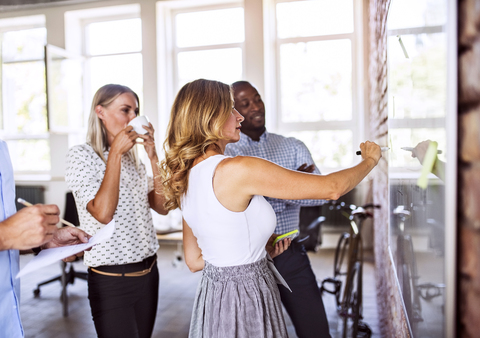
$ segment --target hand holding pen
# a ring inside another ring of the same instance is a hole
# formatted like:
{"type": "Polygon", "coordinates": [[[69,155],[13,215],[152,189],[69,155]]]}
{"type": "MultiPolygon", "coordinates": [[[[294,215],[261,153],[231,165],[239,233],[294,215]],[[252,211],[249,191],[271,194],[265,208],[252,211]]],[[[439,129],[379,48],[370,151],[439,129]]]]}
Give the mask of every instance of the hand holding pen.
{"type": "MultiPolygon", "coordinates": [[[[33,206],[33,204],[24,200],[25,199],[19,198],[18,197],[17,202],[24,205],[28,207],[33,206]]],[[[75,229],[75,225],[61,218],[60,217],[60,222],[67,226],[74,227],[75,229]]]]}
{"type": "Polygon", "coordinates": [[[56,225],[58,224],[60,211],[56,205],[45,205],[39,204],[26,208],[24,208],[0,223],[2,236],[0,243],[0,250],[12,249],[25,250],[40,246],[51,240],[58,229],[56,225]]]}
{"type": "MultiPolygon", "coordinates": [[[[27,206],[2,222],[0,222],[0,250],[16,249],[19,250],[28,250],[32,248],[46,249],[77,244],[86,243],[91,236],[68,222],[59,218],[60,211],[56,205],[46,205],[40,204],[34,205],[22,199],[18,199],[18,202],[27,206]],[[69,226],[60,229],[56,226],[59,221],[69,226]]],[[[66,262],[74,261],[78,257],[84,254],[80,252],[75,255],[62,259],[66,262]]]]}

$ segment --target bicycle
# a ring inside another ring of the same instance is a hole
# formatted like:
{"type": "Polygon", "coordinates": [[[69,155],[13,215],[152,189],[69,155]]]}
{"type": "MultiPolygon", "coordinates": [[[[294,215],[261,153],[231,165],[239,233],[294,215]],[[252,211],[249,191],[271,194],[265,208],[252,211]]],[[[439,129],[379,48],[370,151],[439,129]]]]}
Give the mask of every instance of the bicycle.
{"type": "Polygon", "coordinates": [[[363,250],[361,234],[361,229],[364,222],[367,218],[373,217],[372,213],[366,209],[380,208],[380,205],[369,204],[359,207],[352,204],[347,206],[344,202],[331,201],[330,203],[330,209],[334,209],[341,211],[343,215],[349,219],[350,225],[349,232],[344,232],[340,237],[336,248],[334,260],[334,277],[324,279],[321,284],[320,290],[323,296],[324,291],[334,295],[337,308],[337,312],[343,319],[343,337],[346,338],[349,329],[351,333],[350,337],[370,337],[372,332],[369,326],[363,321],[362,310],[362,306],[363,296],[362,292],[363,284],[363,250]],[[327,284],[333,284],[333,289],[326,287],[327,284]]]}
{"type": "Polygon", "coordinates": [[[418,323],[423,322],[421,302],[420,298],[429,301],[441,295],[441,290],[446,286],[443,284],[428,283],[418,284],[419,276],[414,252],[413,243],[411,236],[405,232],[405,222],[410,216],[410,211],[405,209],[403,205],[399,205],[393,210],[393,214],[398,220],[398,230],[396,254],[397,260],[396,264],[397,276],[402,292],[405,309],[410,325],[411,332],[415,335],[417,329],[418,323]]]}

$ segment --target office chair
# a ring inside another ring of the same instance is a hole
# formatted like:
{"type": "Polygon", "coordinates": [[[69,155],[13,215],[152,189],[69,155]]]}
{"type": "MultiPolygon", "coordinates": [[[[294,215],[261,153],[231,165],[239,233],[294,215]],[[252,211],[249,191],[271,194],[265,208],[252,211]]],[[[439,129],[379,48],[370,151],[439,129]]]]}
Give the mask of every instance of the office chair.
{"type": "Polygon", "coordinates": [[[298,242],[303,244],[307,252],[308,251],[317,252],[322,243],[322,237],[321,226],[323,222],[327,219],[323,216],[319,216],[312,221],[312,222],[307,225],[300,222],[300,234],[298,242]]]}
{"type": "MultiPolygon", "coordinates": [[[[68,317],[68,301],[67,288],[68,284],[74,284],[76,278],[84,280],[88,280],[88,273],[84,272],[79,272],[75,271],[72,264],[61,261],[61,267],[62,271],[61,275],[57,276],[53,278],[38,284],[36,289],[33,289],[34,297],[38,297],[40,294],[40,287],[47,284],[57,281],[61,281],[60,282],[62,286],[61,298],[63,310],[63,317],[68,317]]],[[[72,192],[66,192],[66,201],[65,208],[64,219],[77,226],[79,225],[79,220],[76,206],[74,198],[72,192]]]]}

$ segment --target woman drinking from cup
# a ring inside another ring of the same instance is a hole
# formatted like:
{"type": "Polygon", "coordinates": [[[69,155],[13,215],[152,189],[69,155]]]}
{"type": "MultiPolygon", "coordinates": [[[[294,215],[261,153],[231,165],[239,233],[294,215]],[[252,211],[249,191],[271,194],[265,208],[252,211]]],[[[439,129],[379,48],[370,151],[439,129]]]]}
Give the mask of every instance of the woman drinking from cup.
{"type": "Polygon", "coordinates": [[[69,188],[73,192],[79,214],[80,228],[93,235],[111,220],[115,220],[115,231],[111,238],[95,246],[85,254],[84,262],[88,267],[88,293],[94,324],[99,337],[151,337],[157,309],[159,277],[156,261],[158,243],[150,211],[150,207],[161,214],[166,214],[163,195],[155,193],[163,189],[159,181],[147,176],[145,166],[139,159],[134,146],[139,143],[144,146],[155,178],[158,174],[158,160],[154,140],[154,130],[151,124],[144,121],[139,126],[133,121],[133,125],[127,125],[139,115],[139,97],[129,88],[121,85],[110,84],[102,87],[96,92],[92,103],[88,126],[87,143],[71,148],[67,156],[66,180],[69,188]]]}

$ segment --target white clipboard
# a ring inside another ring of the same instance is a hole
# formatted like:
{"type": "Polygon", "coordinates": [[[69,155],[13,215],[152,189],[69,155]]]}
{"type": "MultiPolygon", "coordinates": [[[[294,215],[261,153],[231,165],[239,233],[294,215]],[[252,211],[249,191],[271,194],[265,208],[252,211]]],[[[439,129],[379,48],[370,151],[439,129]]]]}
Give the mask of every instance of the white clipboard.
{"type": "Polygon", "coordinates": [[[115,221],[112,220],[100,230],[85,243],[75,245],[60,247],[42,250],[39,254],[29,261],[21,271],[16,276],[17,279],[29,273],[68,257],[90,248],[99,243],[111,238],[115,229],[115,221]]]}

